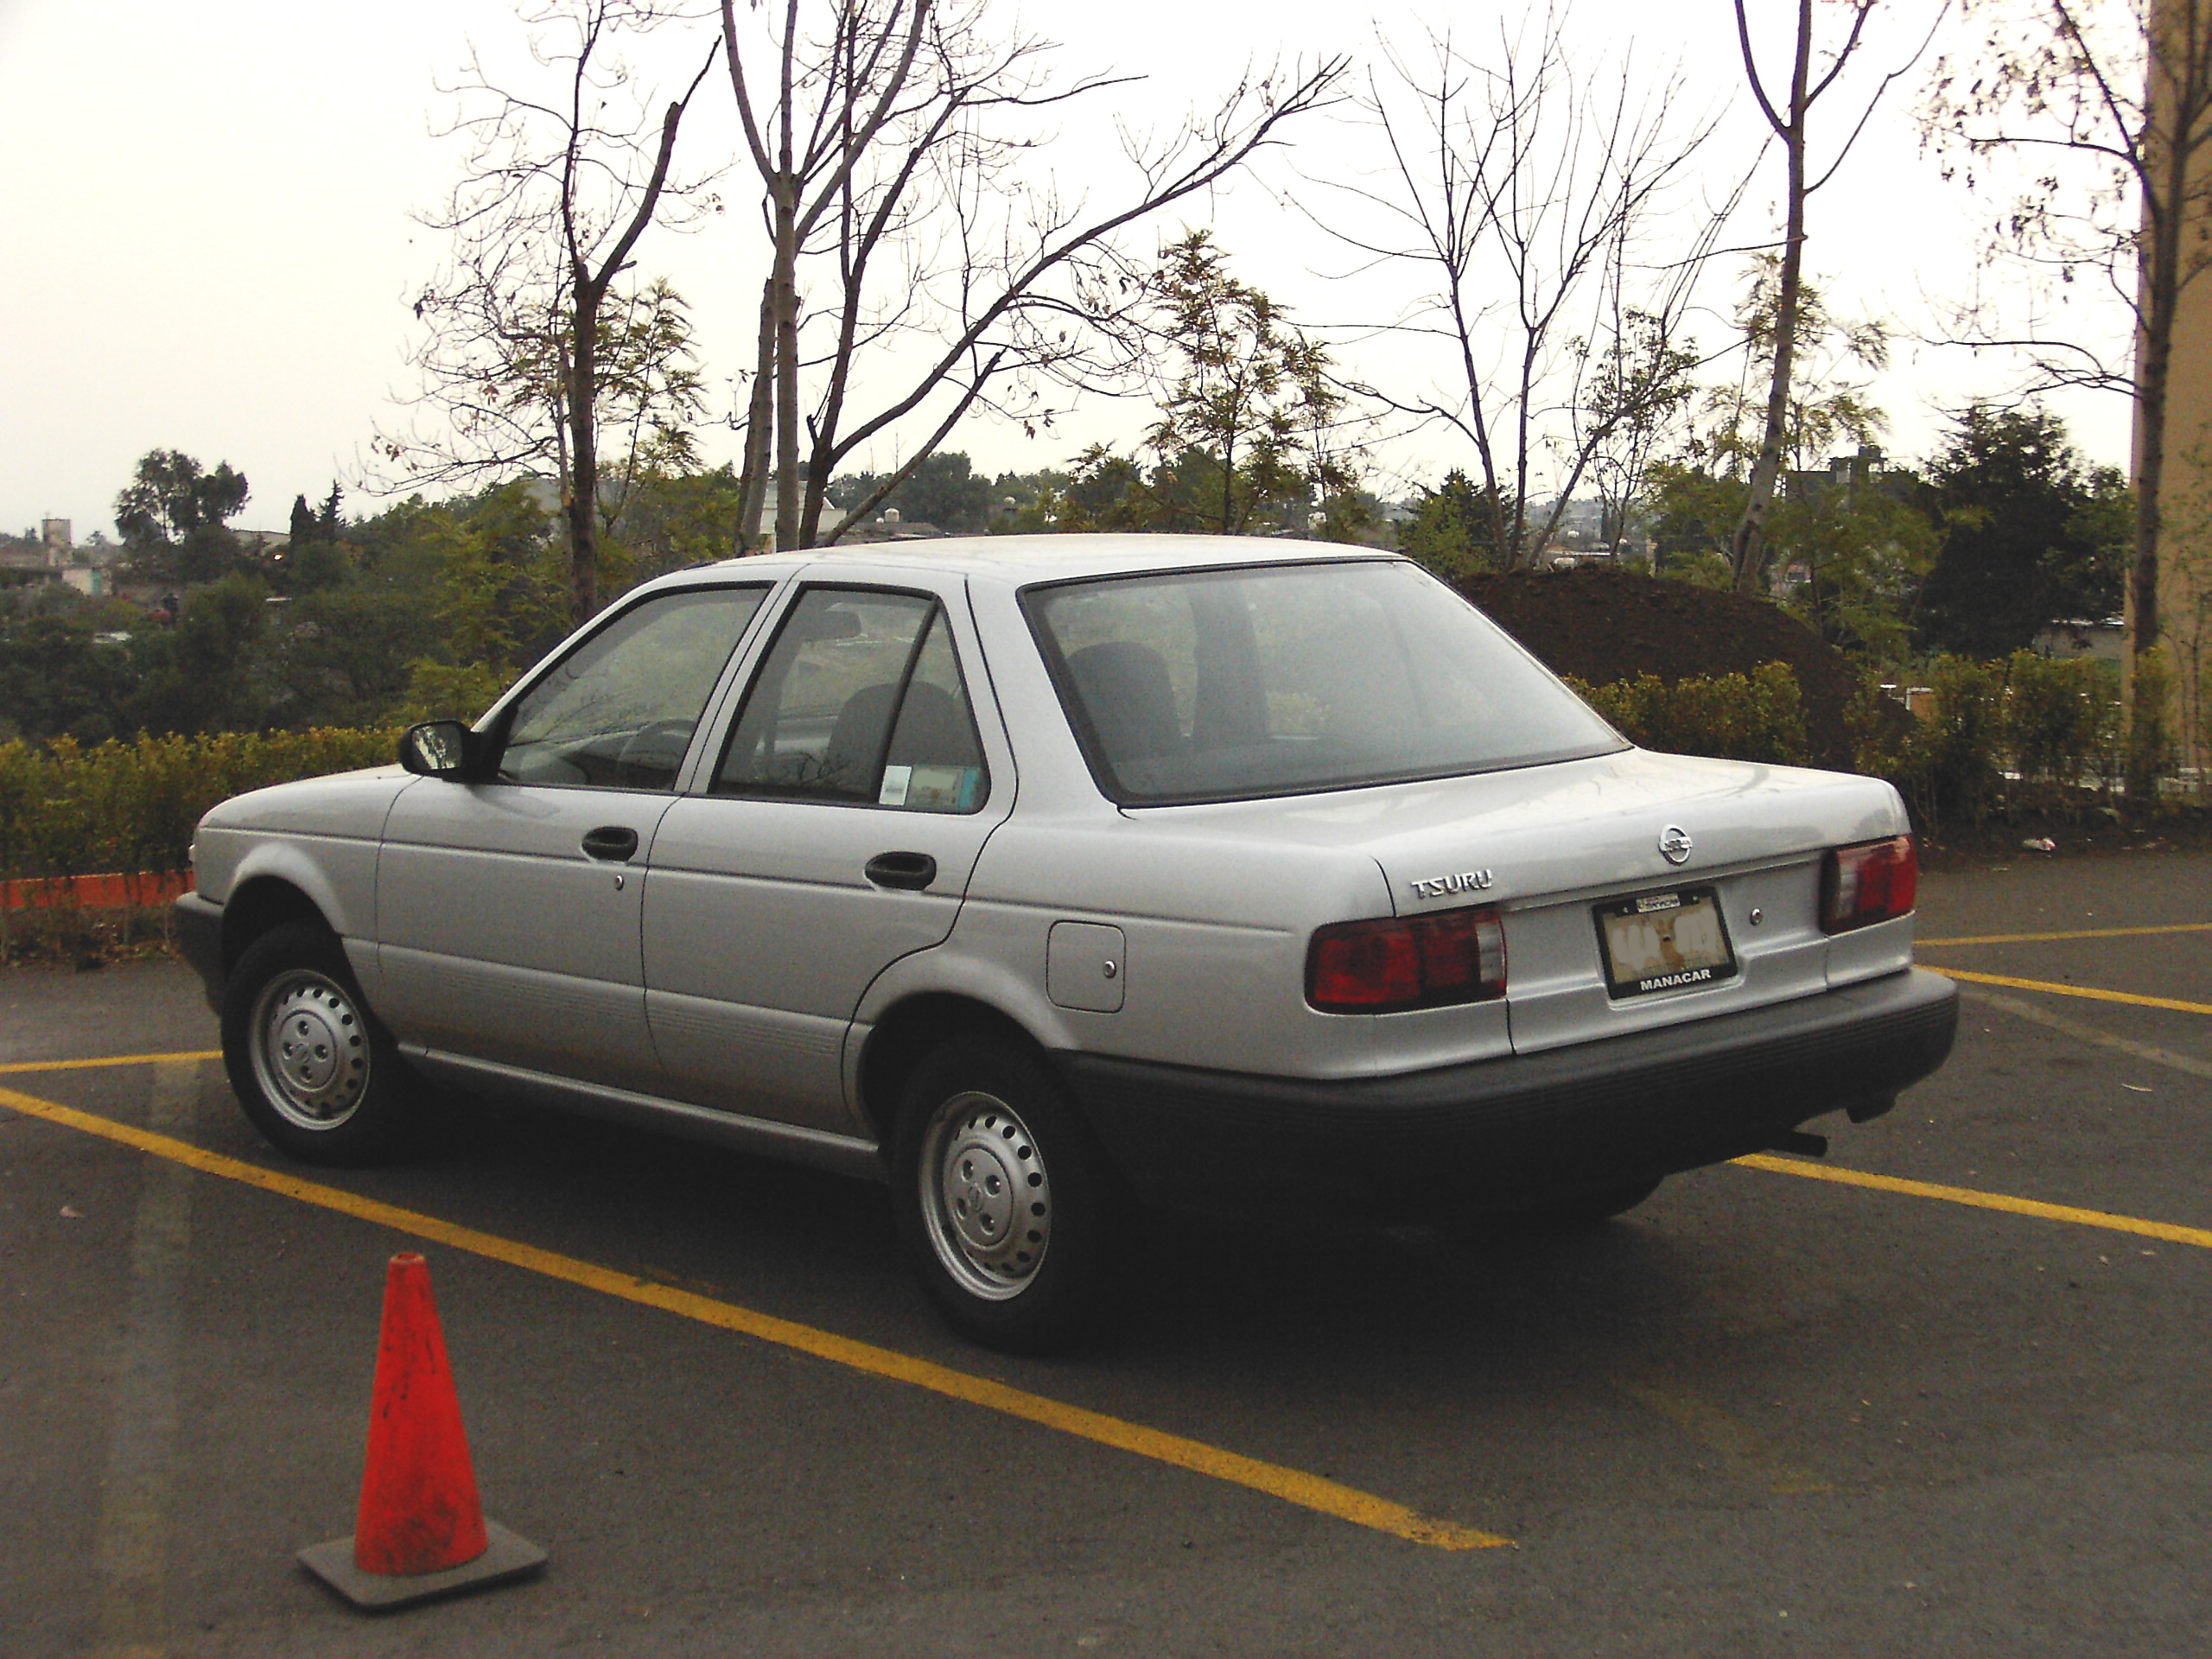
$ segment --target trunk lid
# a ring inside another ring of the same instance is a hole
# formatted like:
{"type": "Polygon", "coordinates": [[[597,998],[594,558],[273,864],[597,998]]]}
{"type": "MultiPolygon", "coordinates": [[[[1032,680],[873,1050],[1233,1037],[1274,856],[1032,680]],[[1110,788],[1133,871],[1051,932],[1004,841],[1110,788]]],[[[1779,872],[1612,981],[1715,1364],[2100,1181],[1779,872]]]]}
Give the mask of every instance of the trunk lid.
{"type": "MultiPolygon", "coordinates": [[[[1632,751],[1543,766],[1314,796],[1173,810],[1185,821],[1212,819],[1225,835],[1273,837],[1364,853],[1382,870],[1395,914],[1408,917],[1464,906],[1493,906],[1503,912],[1508,959],[1508,1008],[1514,1050],[1529,1052],[1819,992],[1830,983],[1829,944],[1818,920],[1821,861],[1827,848],[1904,833],[1906,816],[1893,788],[1878,780],[1826,772],[1632,751]],[[1615,995],[1607,983],[1597,907],[1610,900],[1693,899],[1709,891],[1724,928],[1733,965],[1710,981],[1634,995],[1615,995]]],[[[1867,931],[1887,938],[1871,957],[1865,940],[1853,950],[1851,978],[1910,961],[1910,919],[1867,931]]],[[[1411,1046],[1429,1051],[1465,1011],[1446,1008],[1369,1017],[1400,1026],[1411,1046]]]]}

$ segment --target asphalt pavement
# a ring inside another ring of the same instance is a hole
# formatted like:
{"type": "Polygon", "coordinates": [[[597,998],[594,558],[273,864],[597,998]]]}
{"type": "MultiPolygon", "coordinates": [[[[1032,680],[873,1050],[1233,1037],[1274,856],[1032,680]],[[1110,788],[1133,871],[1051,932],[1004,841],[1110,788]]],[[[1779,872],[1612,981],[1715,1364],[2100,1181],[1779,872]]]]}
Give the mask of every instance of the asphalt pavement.
{"type": "Polygon", "coordinates": [[[1745,1656],[1826,1654],[2171,1656],[2203,1650],[2212,1599],[2212,857],[2169,853],[2058,861],[2024,852],[2017,863],[1926,880],[1922,961],[1959,976],[1967,1001],[1958,1053],[1885,1119],[1833,1129],[1827,1160],[1771,1157],[1675,1178],[1631,1216],[1580,1236],[1459,1243],[1420,1230],[1351,1235],[1157,1217],[1147,1224],[1122,1325],[1090,1350],[1048,1362],[986,1355],[946,1335],[904,1273],[879,1188],[592,1123],[460,1105],[420,1160],[364,1174],[289,1166],[255,1138],[230,1098],[196,982],[175,965],[0,975],[0,1656],[47,1656],[1033,1655],[1745,1656]],[[385,1260],[407,1248],[428,1255],[487,1513],[550,1552],[540,1579],[375,1618],[348,1610],[294,1566],[296,1551],[353,1530],[385,1260]]]}

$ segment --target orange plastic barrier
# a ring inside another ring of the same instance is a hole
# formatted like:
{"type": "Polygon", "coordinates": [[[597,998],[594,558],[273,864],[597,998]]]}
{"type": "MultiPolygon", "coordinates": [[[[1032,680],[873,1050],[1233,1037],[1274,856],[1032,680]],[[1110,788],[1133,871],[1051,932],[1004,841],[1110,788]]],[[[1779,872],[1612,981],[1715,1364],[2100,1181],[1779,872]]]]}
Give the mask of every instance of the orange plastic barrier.
{"type": "Polygon", "coordinates": [[[168,903],[193,887],[191,872],[93,873],[73,877],[33,878],[0,882],[0,909],[12,910],[73,906],[84,908],[115,908],[168,903]]]}

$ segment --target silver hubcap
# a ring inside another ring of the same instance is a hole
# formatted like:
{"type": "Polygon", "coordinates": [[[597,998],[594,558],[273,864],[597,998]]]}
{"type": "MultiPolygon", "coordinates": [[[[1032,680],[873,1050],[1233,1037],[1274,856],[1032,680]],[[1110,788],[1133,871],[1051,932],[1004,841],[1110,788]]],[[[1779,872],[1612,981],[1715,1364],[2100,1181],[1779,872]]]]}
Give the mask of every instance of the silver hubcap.
{"type": "Polygon", "coordinates": [[[283,1118],[304,1129],[326,1130],[344,1123],[359,1107],[368,1084],[370,1053],[361,1016],[346,991],[331,979],[308,969],[297,969],[276,976],[261,991],[252,1024],[254,1070],[264,1096],[283,1118]]]}
{"type": "Polygon", "coordinates": [[[936,1109],[925,1134],[919,1170],[922,1206],[932,1249],[940,1262],[968,1293],[992,1300],[1007,1300],[1022,1292],[1040,1266],[1049,1244],[1052,1222],[1051,1189],[1045,1166],[1026,1124],[1004,1102],[982,1092],[966,1092],[950,1098],[936,1109]]]}

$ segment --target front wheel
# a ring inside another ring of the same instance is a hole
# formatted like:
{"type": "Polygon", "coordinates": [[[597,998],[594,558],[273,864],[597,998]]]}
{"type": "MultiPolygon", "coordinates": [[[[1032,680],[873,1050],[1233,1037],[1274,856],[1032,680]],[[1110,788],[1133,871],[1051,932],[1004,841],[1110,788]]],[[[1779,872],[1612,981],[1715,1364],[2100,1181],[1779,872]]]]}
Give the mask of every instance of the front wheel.
{"type": "Polygon", "coordinates": [[[226,982],[220,1015],[224,1057],[229,1079],[248,1119],[276,1148],[306,1162],[359,1166],[382,1160],[404,1149],[416,1124],[416,1106],[412,1081],[395,1046],[372,1017],[337,938],[319,926],[293,922],[273,929],[247,948],[226,982]]]}
{"type": "Polygon", "coordinates": [[[1118,1219],[1110,1173],[1089,1131],[1039,1061],[1008,1043],[974,1037],[956,1040],[924,1059],[903,1091],[893,1152],[893,1201],[904,1241],[929,1293],[953,1327],[980,1344],[1033,1353],[1058,1346],[1077,1336],[1099,1311],[1110,1273],[1118,1219]]]}

